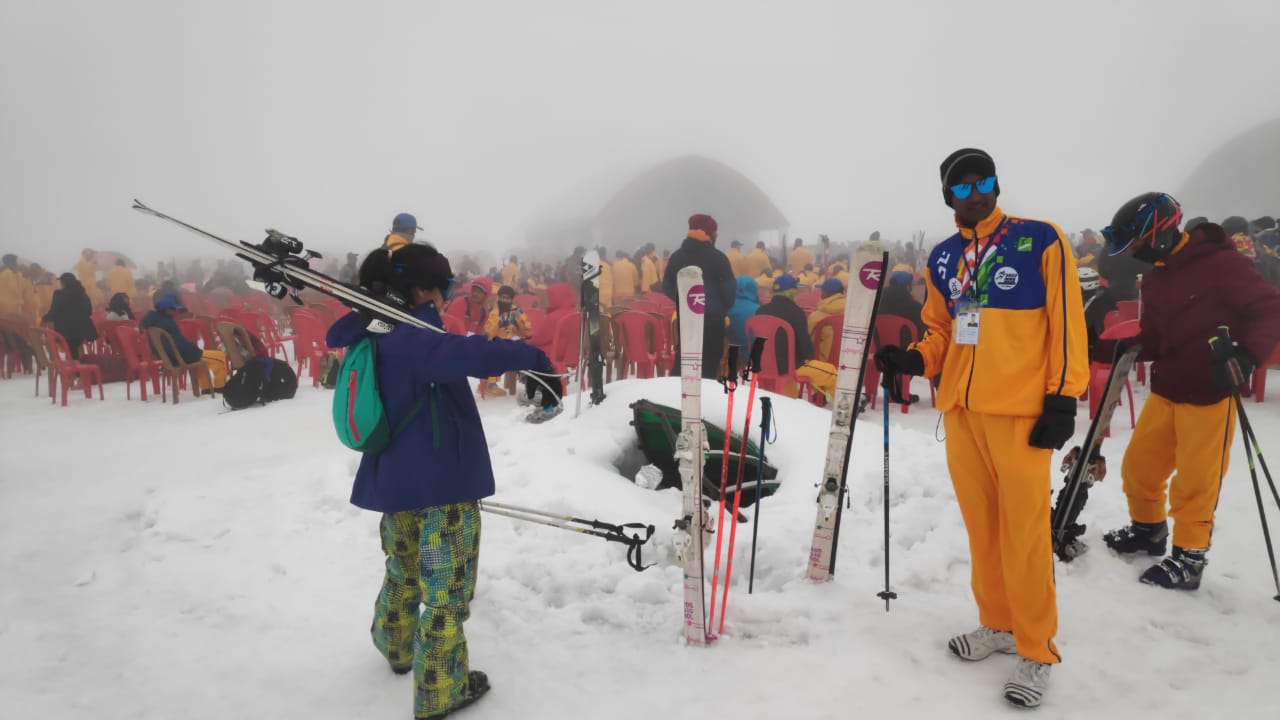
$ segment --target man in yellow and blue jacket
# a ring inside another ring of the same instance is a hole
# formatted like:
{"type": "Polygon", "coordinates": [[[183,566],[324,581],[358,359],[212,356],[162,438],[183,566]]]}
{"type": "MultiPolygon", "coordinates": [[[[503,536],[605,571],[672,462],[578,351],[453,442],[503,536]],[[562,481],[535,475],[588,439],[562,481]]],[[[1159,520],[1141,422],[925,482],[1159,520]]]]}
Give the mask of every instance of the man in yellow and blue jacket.
{"type": "Polygon", "coordinates": [[[1077,400],[1088,384],[1087,337],[1075,260],[1062,231],[1052,223],[1006,216],[995,203],[999,190],[994,161],[983,150],[962,149],[948,157],[940,167],[944,199],[953,210],[959,231],[932,250],[926,268],[931,288],[921,315],[928,332],[906,351],[889,345],[876,353],[876,361],[893,389],[892,375],[941,376],[936,405],[944,415],[948,467],[969,536],[972,568],[971,582],[982,626],[949,642],[950,651],[966,660],[981,660],[996,652],[1019,654],[1019,662],[1004,689],[1005,699],[1018,706],[1038,706],[1047,687],[1049,669],[1061,659],[1053,641],[1058,626],[1050,529],[1051,451],[1062,448],[1074,431],[1077,400]]]}

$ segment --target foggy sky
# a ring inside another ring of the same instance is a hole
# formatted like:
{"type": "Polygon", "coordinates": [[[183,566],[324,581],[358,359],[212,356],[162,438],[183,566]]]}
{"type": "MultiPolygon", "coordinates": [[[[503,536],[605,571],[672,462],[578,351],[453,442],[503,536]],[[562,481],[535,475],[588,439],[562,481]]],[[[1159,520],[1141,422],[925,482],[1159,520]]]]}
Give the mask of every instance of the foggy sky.
{"type": "Polygon", "coordinates": [[[529,2],[112,1],[5,0],[0,9],[0,247],[61,270],[86,246],[126,251],[141,260],[218,254],[202,240],[129,210],[132,197],[226,237],[259,240],[265,227],[281,228],[319,249],[365,249],[381,240],[395,212],[410,211],[445,252],[484,246],[498,252],[522,246],[524,229],[534,221],[591,212],[631,175],[681,154],[701,154],[728,164],[756,182],[792,221],[791,236],[861,239],[874,229],[904,240],[923,228],[935,242],[952,229],[939,191],[938,164],[951,150],[974,144],[996,157],[1006,211],[1060,223],[1068,231],[1104,225],[1123,200],[1149,189],[1177,189],[1206,154],[1239,132],[1280,115],[1279,3],[1271,1],[819,2],[541,0],[529,2]]]}

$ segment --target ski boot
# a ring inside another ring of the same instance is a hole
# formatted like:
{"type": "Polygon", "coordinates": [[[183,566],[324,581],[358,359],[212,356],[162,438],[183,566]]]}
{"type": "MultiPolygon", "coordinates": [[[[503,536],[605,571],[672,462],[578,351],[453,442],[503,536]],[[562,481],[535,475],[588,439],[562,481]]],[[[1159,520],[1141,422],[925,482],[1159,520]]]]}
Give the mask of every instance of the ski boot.
{"type": "Polygon", "coordinates": [[[1204,569],[1207,564],[1207,548],[1195,549],[1186,549],[1174,546],[1172,554],[1146,570],[1139,579],[1142,583],[1173,589],[1193,590],[1198,589],[1204,569]]]}
{"type": "Polygon", "coordinates": [[[439,720],[474,703],[486,694],[491,688],[485,672],[474,670],[469,672],[467,689],[464,693],[462,700],[452,707],[442,712],[424,716],[415,716],[415,720],[439,720]]]}
{"type": "Polygon", "coordinates": [[[563,412],[563,404],[557,404],[545,408],[541,407],[536,408],[529,413],[526,417],[526,422],[534,424],[539,424],[547,421],[559,415],[563,412]]]}
{"type": "Polygon", "coordinates": [[[1014,636],[1011,632],[996,630],[983,625],[971,632],[953,637],[947,644],[952,653],[963,659],[971,661],[982,660],[997,652],[1011,654],[1016,652],[1016,644],[1014,636]]]}
{"type": "Polygon", "coordinates": [[[1021,707],[1036,707],[1041,704],[1044,694],[1047,689],[1051,665],[1020,657],[1008,681],[1004,684],[1004,698],[1013,705],[1021,707]]]}
{"type": "Polygon", "coordinates": [[[1128,554],[1143,552],[1153,556],[1163,555],[1166,551],[1169,533],[1166,522],[1154,523],[1142,523],[1133,521],[1130,525],[1107,533],[1103,537],[1104,542],[1114,551],[1121,554],[1128,554]]]}

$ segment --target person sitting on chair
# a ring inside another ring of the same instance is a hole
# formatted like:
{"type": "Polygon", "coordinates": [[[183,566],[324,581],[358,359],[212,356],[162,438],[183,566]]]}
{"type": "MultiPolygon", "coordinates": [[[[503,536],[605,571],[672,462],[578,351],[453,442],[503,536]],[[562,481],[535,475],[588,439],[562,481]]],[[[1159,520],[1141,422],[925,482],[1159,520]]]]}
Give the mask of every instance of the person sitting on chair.
{"type": "MultiPolygon", "coordinates": [[[[159,297],[155,302],[153,310],[145,316],[140,323],[140,329],[145,330],[155,327],[166,331],[172,338],[180,358],[169,357],[172,362],[195,363],[203,359],[212,374],[212,388],[209,387],[210,378],[204,374],[197,376],[201,393],[220,391],[227,379],[226,355],[220,350],[202,349],[183,335],[177,323],[177,317],[187,310],[181,303],[176,294],[171,293],[159,297]]],[[[158,354],[164,349],[153,344],[153,350],[158,354]]]]}

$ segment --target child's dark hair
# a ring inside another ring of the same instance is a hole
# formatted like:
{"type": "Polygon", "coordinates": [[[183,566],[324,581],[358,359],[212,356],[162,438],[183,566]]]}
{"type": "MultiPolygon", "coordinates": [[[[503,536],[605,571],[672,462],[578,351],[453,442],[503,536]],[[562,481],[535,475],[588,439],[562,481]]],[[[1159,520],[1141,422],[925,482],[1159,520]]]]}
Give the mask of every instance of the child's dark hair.
{"type": "Polygon", "coordinates": [[[445,291],[453,277],[449,261],[431,245],[423,243],[413,243],[394,249],[380,248],[368,254],[361,264],[358,274],[359,285],[366,288],[372,288],[377,284],[384,285],[405,298],[411,298],[413,289],[445,291]]]}

